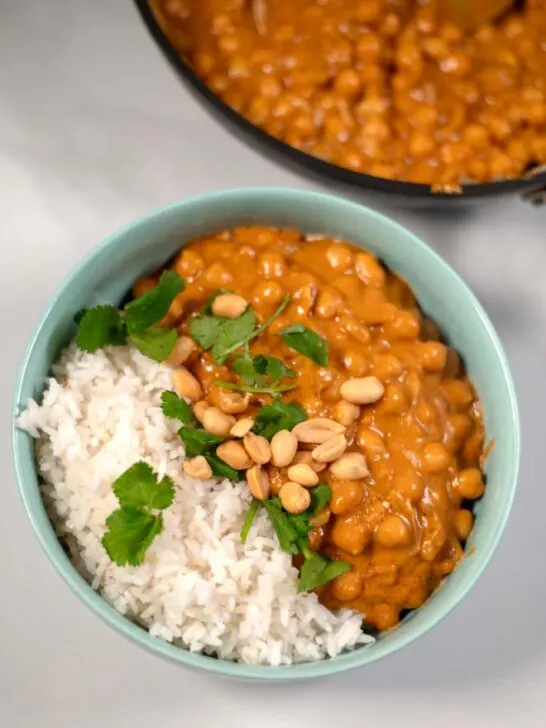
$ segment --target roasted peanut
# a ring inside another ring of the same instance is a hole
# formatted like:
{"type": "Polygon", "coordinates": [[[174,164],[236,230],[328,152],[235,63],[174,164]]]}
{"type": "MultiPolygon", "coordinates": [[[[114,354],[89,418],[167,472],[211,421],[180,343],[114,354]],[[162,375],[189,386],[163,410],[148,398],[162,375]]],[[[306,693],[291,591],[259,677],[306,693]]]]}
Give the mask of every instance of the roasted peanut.
{"type": "Polygon", "coordinates": [[[237,318],[243,314],[248,306],[247,302],[241,295],[230,293],[218,295],[212,304],[212,311],[215,315],[232,319],[237,318]]]}
{"type": "Polygon", "coordinates": [[[348,427],[356,421],[360,414],[360,409],[358,405],[341,399],[334,407],[334,416],[337,421],[344,426],[348,427]]]}
{"type": "Polygon", "coordinates": [[[172,374],[172,380],[175,389],[179,395],[193,401],[199,400],[203,394],[201,386],[198,381],[185,367],[182,366],[175,369],[172,374]]]}
{"type": "Polygon", "coordinates": [[[347,441],[344,435],[341,434],[335,435],[315,448],[312,452],[312,457],[319,462],[328,463],[338,459],[344,452],[347,447],[347,441]]]}
{"type": "Polygon", "coordinates": [[[312,418],[300,423],[294,427],[292,431],[299,441],[305,443],[320,444],[325,442],[334,436],[345,432],[345,427],[339,423],[327,418],[322,418],[312,418]]]}
{"type": "Polygon", "coordinates": [[[212,471],[210,466],[205,457],[201,455],[190,459],[185,459],[182,466],[186,475],[196,480],[206,480],[212,478],[212,471]]]}
{"type": "Polygon", "coordinates": [[[354,404],[369,404],[378,401],[382,396],[384,392],[384,386],[377,377],[369,376],[370,377],[356,378],[347,380],[341,385],[340,392],[343,399],[354,404]]]}
{"type": "Polygon", "coordinates": [[[251,430],[255,423],[254,419],[250,417],[246,417],[238,420],[233,426],[230,431],[230,435],[237,438],[241,438],[245,435],[251,430]]]}
{"type": "Polygon", "coordinates": [[[190,357],[193,352],[196,348],[194,341],[189,336],[180,336],[177,341],[171,353],[164,363],[174,367],[184,364],[190,357]]]}
{"type": "Polygon", "coordinates": [[[310,451],[301,451],[297,452],[293,460],[293,464],[298,464],[303,463],[309,465],[315,472],[319,473],[323,471],[327,466],[327,464],[314,460],[310,451]]]}
{"type": "Polygon", "coordinates": [[[271,461],[273,465],[280,468],[288,466],[293,460],[296,454],[298,443],[297,437],[294,433],[287,430],[281,430],[275,434],[271,440],[270,446],[271,450],[271,461]]]}
{"type": "Polygon", "coordinates": [[[243,439],[244,446],[251,459],[258,465],[262,465],[268,462],[271,458],[271,449],[269,443],[266,438],[255,434],[251,432],[248,432],[243,439]]]}
{"type": "Polygon", "coordinates": [[[312,487],[318,484],[319,479],[317,474],[310,465],[302,463],[293,465],[288,468],[287,474],[290,480],[299,484],[305,487],[312,487]]]}
{"type": "Polygon", "coordinates": [[[298,514],[303,512],[310,506],[311,498],[308,490],[307,490],[298,483],[288,481],[280,488],[279,497],[283,508],[288,512],[294,514],[298,514]]]}
{"type": "Polygon", "coordinates": [[[210,406],[207,400],[201,400],[197,402],[193,407],[193,411],[198,421],[202,423],[203,419],[203,414],[210,406]]]}
{"type": "Polygon", "coordinates": [[[268,475],[260,466],[255,465],[247,470],[246,477],[249,489],[254,497],[259,500],[266,500],[270,494],[270,487],[268,475]]]}
{"type": "Polygon", "coordinates": [[[250,399],[250,394],[237,392],[221,387],[218,393],[218,404],[220,409],[224,412],[230,414],[240,414],[247,410],[250,399]]]}
{"type": "Polygon", "coordinates": [[[249,469],[253,464],[253,462],[247,453],[240,441],[229,441],[221,444],[217,447],[216,452],[219,458],[236,470],[249,469]]]}
{"type": "Polygon", "coordinates": [[[369,473],[365,456],[361,453],[355,452],[351,452],[343,455],[337,460],[330,465],[330,472],[336,477],[343,480],[357,480],[367,477],[369,473]]]}
{"type": "Polygon", "coordinates": [[[205,429],[210,433],[219,436],[224,437],[228,436],[232,427],[235,423],[235,418],[226,414],[216,407],[209,407],[204,412],[202,418],[202,423],[205,429]]]}
{"type": "Polygon", "coordinates": [[[319,528],[326,525],[330,519],[331,513],[329,507],[324,507],[314,516],[310,520],[311,525],[315,528],[319,528]]]}

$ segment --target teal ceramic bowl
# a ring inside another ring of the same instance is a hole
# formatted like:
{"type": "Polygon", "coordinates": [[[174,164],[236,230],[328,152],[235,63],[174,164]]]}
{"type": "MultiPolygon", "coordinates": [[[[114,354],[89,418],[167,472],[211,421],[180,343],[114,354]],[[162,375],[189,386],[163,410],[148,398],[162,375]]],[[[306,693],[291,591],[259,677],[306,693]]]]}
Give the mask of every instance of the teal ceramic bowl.
{"type": "Polygon", "coordinates": [[[15,415],[31,396],[39,398],[53,361],[74,333],[73,315],[84,306],[119,302],[138,277],[161,266],[184,242],[213,231],[244,224],[263,224],[292,227],[310,233],[322,233],[350,240],[376,253],[386,264],[409,282],[423,309],[438,323],[449,343],[463,355],[470,376],[475,383],[483,403],[488,438],[496,443],[486,465],[487,485],[485,497],[476,505],[477,521],[468,545],[469,556],[424,606],[407,616],[398,628],[381,636],[372,647],[363,647],[333,659],[285,667],[256,667],[231,663],[196,654],[151,637],[148,632],[121,616],[86,583],[69,561],[50,524],[41,499],[32,443],[30,436],[14,429],[13,439],[16,472],[24,503],[36,534],[51,563],[80,600],[114,629],[149,651],[187,667],[237,678],[266,681],[307,679],[332,674],[367,665],[404,647],[434,627],[463,599],[487,565],[503,531],[512,503],[517,479],[520,439],[517,405],[512,378],[498,337],[480,304],[461,279],[434,251],[404,228],[372,210],[332,196],[299,190],[267,188],[230,190],[187,199],[151,213],[121,229],[95,248],[70,274],[46,310],[26,353],[15,394],[15,415]]]}

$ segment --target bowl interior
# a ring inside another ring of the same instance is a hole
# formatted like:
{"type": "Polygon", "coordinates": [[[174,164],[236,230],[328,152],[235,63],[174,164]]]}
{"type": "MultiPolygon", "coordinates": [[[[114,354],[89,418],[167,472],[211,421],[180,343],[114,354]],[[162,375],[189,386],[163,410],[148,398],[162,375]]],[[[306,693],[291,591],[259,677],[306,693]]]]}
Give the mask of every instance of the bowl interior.
{"type": "Polygon", "coordinates": [[[40,397],[53,360],[74,334],[74,316],[80,308],[105,303],[119,303],[136,278],[163,265],[184,243],[209,232],[244,224],[266,224],[296,228],[308,233],[322,233],[346,239],[375,252],[385,263],[409,282],[425,312],[437,322],[450,344],[463,356],[469,375],[475,383],[483,403],[487,436],[495,444],[485,466],[488,484],[484,498],[476,507],[478,517],[466,551],[470,554],[425,606],[411,613],[397,629],[382,636],[376,644],[330,660],[279,668],[245,666],[196,655],[151,637],[147,632],[115,612],[75,571],[55,535],[41,501],[31,438],[25,433],[14,430],[15,463],[21,492],[36,534],[53,565],[82,600],[112,626],[147,649],[184,664],[237,677],[278,680],[316,677],[367,664],[404,646],[438,623],[465,595],[485,567],[499,539],[509,512],[516,484],[519,455],[519,429],[516,400],[510,373],[499,341],[479,303],[459,277],[439,256],[401,226],[366,208],[334,197],[300,190],[254,189],[227,191],[194,198],[165,207],[123,228],[92,251],[71,273],[46,311],[27,351],[14,398],[17,413],[30,397],[40,397]]]}

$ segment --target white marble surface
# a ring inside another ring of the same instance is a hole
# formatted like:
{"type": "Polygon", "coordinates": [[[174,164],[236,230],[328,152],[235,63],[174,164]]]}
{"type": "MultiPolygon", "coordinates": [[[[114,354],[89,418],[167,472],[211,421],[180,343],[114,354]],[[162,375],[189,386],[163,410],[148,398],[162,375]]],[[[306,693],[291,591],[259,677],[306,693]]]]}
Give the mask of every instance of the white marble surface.
{"type": "Polygon", "coordinates": [[[0,315],[3,344],[0,536],[0,724],[1,728],[130,728],[189,726],[233,728],[314,725],[402,727],[539,728],[546,725],[546,583],[544,521],[546,490],[542,460],[544,445],[546,317],[546,209],[533,209],[515,199],[449,215],[408,212],[394,206],[386,210],[425,238],[465,276],[484,303],[505,344],[519,390],[524,441],[520,488],[507,532],[489,569],[466,601],[439,628],[405,651],[367,669],[321,683],[270,688],[217,681],[183,670],[143,653],[98,622],[62,584],[37,546],[19,500],[11,464],[9,414],[14,378],[26,343],[42,309],[66,273],[94,244],[129,219],[167,201],[218,187],[261,184],[307,186],[312,184],[264,159],[219,128],[182,89],[148,37],[129,0],[4,0],[0,5],[0,225],[3,259],[0,268],[0,315]]]}

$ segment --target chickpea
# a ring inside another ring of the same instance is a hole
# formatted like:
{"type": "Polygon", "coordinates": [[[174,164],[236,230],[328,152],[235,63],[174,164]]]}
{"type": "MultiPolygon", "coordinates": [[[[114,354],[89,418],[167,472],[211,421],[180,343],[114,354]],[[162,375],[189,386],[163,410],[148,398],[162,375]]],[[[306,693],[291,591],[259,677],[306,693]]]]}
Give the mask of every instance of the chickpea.
{"type": "Polygon", "coordinates": [[[482,474],[477,468],[468,468],[460,471],[453,481],[453,489],[459,496],[465,499],[474,500],[479,498],[483,495],[485,487],[482,474]]]}
{"type": "Polygon", "coordinates": [[[444,383],[443,383],[442,388],[445,395],[454,406],[458,408],[466,408],[470,406],[475,398],[471,387],[465,380],[455,379],[444,383]]]}
{"type": "Polygon", "coordinates": [[[182,278],[194,279],[202,273],[205,267],[205,263],[200,255],[191,249],[183,249],[178,256],[174,264],[174,269],[182,278]]]}
{"type": "Polygon", "coordinates": [[[380,631],[385,631],[397,625],[399,621],[399,613],[397,609],[394,605],[385,602],[385,603],[376,604],[372,611],[371,620],[380,631]]]}
{"type": "Polygon", "coordinates": [[[335,520],[330,533],[330,538],[333,544],[342,550],[352,555],[357,556],[361,554],[369,543],[371,538],[371,533],[367,525],[351,516],[340,518],[335,520]]]}
{"type": "Polygon", "coordinates": [[[361,79],[358,71],[352,68],[348,68],[341,71],[337,76],[334,82],[334,90],[342,96],[344,97],[353,98],[359,93],[361,86],[361,79]]]}
{"type": "Polygon", "coordinates": [[[472,512],[466,509],[460,509],[456,511],[454,518],[454,525],[457,535],[461,541],[467,541],[473,526],[473,516],[472,512]]]}
{"type": "Polygon", "coordinates": [[[233,280],[233,276],[225,266],[225,265],[219,262],[216,262],[204,270],[201,276],[200,280],[203,285],[211,289],[221,289],[227,287],[233,280]]]}
{"type": "Polygon", "coordinates": [[[399,415],[406,411],[407,404],[403,388],[402,386],[396,383],[388,383],[380,405],[381,412],[393,415],[399,415]]]}
{"type": "Polygon", "coordinates": [[[434,138],[424,132],[415,130],[409,140],[409,151],[410,155],[417,158],[428,157],[434,150],[436,145],[434,138]]]}
{"type": "Polygon", "coordinates": [[[424,342],[421,342],[418,351],[419,359],[425,371],[432,372],[440,372],[445,368],[447,357],[447,347],[440,342],[434,341],[428,341],[424,342]]]}
{"type": "Polygon", "coordinates": [[[368,356],[359,348],[351,348],[344,349],[342,360],[343,365],[350,374],[360,377],[366,374],[369,368],[368,356]]]}
{"type": "Polygon", "coordinates": [[[356,47],[356,54],[358,59],[368,61],[379,59],[383,51],[383,43],[379,36],[370,33],[361,36],[358,41],[356,47]]]}
{"type": "Polygon", "coordinates": [[[339,291],[332,287],[325,287],[320,290],[317,300],[315,311],[316,315],[320,318],[326,319],[330,319],[337,315],[343,307],[344,303],[343,297],[339,291]]]}
{"type": "Polygon", "coordinates": [[[394,484],[395,490],[403,497],[414,503],[420,501],[423,496],[425,487],[421,477],[415,469],[411,468],[409,465],[403,471],[396,474],[394,484]]]}
{"type": "Polygon", "coordinates": [[[344,480],[331,483],[332,493],[332,497],[329,506],[332,513],[338,515],[347,513],[355,508],[363,500],[364,490],[362,484],[357,480],[344,480]]]}
{"type": "Polygon", "coordinates": [[[362,591],[363,583],[363,577],[357,570],[353,569],[338,577],[332,582],[332,592],[335,598],[341,601],[349,601],[358,597],[362,591]]]}
{"type": "Polygon", "coordinates": [[[283,278],[287,271],[286,261],[282,253],[273,249],[267,249],[261,253],[258,260],[257,269],[258,274],[267,279],[274,278],[283,278]]]}
{"type": "Polygon", "coordinates": [[[358,430],[356,440],[358,447],[362,449],[368,458],[372,458],[384,455],[386,450],[384,441],[381,435],[365,426],[363,426],[358,430]]]}
{"type": "Polygon", "coordinates": [[[372,359],[372,372],[378,379],[384,382],[397,378],[403,372],[404,368],[402,362],[395,356],[391,354],[375,354],[372,359]]]}
{"type": "Polygon", "coordinates": [[[447,469],[451,461],[451,457],[449,451],[440,442],[429,442],[424,445],[421,454],[421,467],[424,472],[434,474],[439,473],[447,469]]]}
{"type": "Polygon", "coordinates": [[[392,514],[393,515],[387,515],[379,525],[375,534],[375,539],[380,545],[391,548],[403,546],[407,544],[409,540],[409,529],[407,523],[400,516],[392,514]]]}

